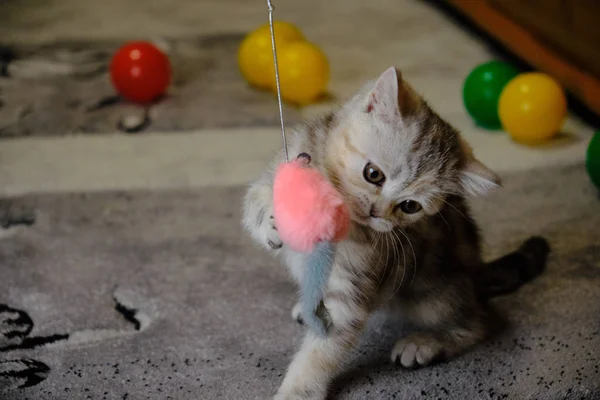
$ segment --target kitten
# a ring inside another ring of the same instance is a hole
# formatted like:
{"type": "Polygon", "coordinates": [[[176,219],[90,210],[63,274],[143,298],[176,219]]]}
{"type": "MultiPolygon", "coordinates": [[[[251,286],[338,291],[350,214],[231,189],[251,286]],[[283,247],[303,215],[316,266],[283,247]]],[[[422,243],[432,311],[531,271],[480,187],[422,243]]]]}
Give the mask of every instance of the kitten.
{"type": "MultiPolygon", "coordinates": [[[[396,68],[389,68],[373,83],[369,84],[339,109],[321,119],[303,125],[292,132],[289,139],[290,158],[308,152],[315,166],[340,190],[351,210],[352,228],[348,239],[340,243],[324,299],[333,324],[325,340],[308,331],[289,368],[275,399],[325,399],[329,384],[340,372],[352,347],[356,344],[371,312],[383,308],[397,312],[422,327],[423,331],[398,340],[391,353],[392,361],[409,368],[426,365],[442,357],[454,357],[485,338],[490,326],[485,302],[490,296],[515,290],[526,281],[542,272],[549,247],[543,238],[531,238],[517,251],[487,265],[482,260],[478,230],[465,199],[484,194],[500,185],[500,179],[478,160],[457,131],[430,109],[424,100],[404,81],[396,68]]],[[[279,239],[272,215],[272,187],[274,168],[284,159],[281,151],[264,174],[250,186],[244,200],[244,225],[255,240],[270,251],[281,256],[297,282],[301,282],[306,255],[297,253],[286,247],[279,239]]],[[[300,306],[296,305],[292,312],[294,318],[301,321],[300,306]]]]}

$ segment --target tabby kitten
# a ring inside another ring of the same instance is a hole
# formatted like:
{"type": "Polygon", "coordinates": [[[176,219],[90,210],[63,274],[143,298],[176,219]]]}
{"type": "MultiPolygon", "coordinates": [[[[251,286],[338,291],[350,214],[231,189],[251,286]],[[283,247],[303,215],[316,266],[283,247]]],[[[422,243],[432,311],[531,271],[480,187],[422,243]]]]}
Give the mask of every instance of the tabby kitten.
{"type": "MultiPolygon", "coordinates": [[[[324,300],[332,321],[328,337],[323,339],[308,331],[274,399],[325,399],[329,384],[339,374],[350,351],[357,342],[371,313],[382,308],[401,314],[424,329],[420,332],[399,339],[391,353],[391,360],[405,367],[424,366],[442,357],[453,357],[482,340],[490,330],[484,301],[492,295],[512,291],[542,271],[549,248],[543,238],[531,238],[517,251],[487,265],[482,261],[478,229],[470,214],[465,198],[484,194],[500,185],[499,178],[478,160],[457,131],[430,109],[424,100],[404,81],[396,68],[388,68],[375,82],[368,85],[339,109],[323,118],[294,129],[289,138],[290,157],[307,153],[312,157],[311,165],[319,169],[340,190],[351,210],[352,226],[349,238],[340,243],[324,300]]],[[[306,256],[287,248],[278,236],[272,215],[272,189],[274,169],[284,159],[281,151],[272,164],[256,182],[252,183],[244,199],[244,225],[255,240],[270,251],[281,256],[297,282],[301,282],[306,256]]],[[[293,318],[301,321],[300,306],[296,305],[292,312],[293,318]]]]}

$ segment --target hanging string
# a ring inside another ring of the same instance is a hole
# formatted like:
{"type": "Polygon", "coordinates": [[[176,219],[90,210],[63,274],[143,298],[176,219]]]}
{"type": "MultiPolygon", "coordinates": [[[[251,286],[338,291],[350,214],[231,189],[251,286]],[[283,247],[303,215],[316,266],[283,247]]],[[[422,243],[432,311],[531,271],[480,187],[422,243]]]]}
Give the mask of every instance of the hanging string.
{"type": "Polygon", "coordinates": [[[267,0],[267,2],[269,13],[269,23],[273,56],[274,61],[274,65],[276,84],[277,94],[278,100],[279,112],[281,127],[281,131],[285,161],[287,162],[289,161],[285,128],[283,114],[283,107],[282,102],[279,76],[277,55],[275,39],[274,33],[273,18],[273,14],[274,8],[272,4],[271,0],[267,0]]]}

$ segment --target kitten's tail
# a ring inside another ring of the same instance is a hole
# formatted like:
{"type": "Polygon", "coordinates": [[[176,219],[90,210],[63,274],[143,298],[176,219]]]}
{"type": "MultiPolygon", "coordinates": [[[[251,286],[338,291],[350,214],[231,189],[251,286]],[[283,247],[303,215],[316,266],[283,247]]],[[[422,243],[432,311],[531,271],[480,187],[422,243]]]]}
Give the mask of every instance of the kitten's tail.
{"type": "Polygon", "coordinates": [[[551,248],[545,238],[535,236],[530,238],[521,245],[519,249],[500,258],[490,262],[480,270],[480,274],[476,278],[476,286],[479,291],[481,296],[485,298],[490,298],[514,292],[526,283],[531,281],[545,270],[546,261],[551,248]]]}

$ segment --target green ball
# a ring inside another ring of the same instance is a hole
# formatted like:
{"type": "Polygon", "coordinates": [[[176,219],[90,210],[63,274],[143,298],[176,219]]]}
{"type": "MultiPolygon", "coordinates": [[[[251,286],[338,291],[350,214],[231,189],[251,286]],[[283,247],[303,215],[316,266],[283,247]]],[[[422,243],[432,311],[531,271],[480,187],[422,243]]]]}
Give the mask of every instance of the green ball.
{"type": "Polygon", "coordinates": [[[594,134],[591,140],[588,147],[586,157],[586,169],[591,180],[596,187],[600,190],[600,130],[594,134]]]}
{"type": "Polygon", "coordinates": [[[487,129],[500,129],[502,126],[498,113],[498,102],[502,91],[508,82],[518,75],[519,71],[509,64],[499,61],[492,61],[481,64],[471,71],[464,82],[463,91],[463,101],[467,111],[475,121],[477,125],[487,129]]]}

